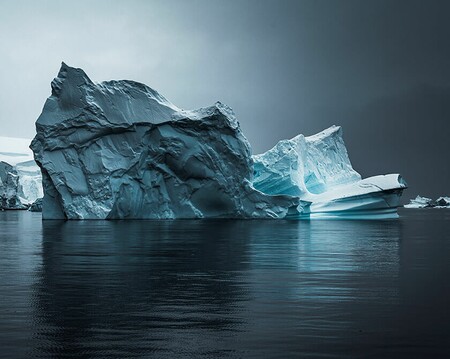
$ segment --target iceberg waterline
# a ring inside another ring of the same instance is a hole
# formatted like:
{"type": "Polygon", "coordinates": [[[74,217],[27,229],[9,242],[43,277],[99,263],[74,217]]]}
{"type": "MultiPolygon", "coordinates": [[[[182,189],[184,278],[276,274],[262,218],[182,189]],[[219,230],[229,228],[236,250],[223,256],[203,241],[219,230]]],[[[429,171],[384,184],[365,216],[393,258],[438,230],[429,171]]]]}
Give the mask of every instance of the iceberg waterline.
{"type": "Polygon", "coordinates": [[[364,180],[351,166],[343,140],[341,127],[334,126],[317,135],[308,137],[300,135],[291,140],[282,141],[270,151],[252,157],[249,143],[242,133],[232,110],[219,102],[212,106],[192,111],[179,109],[156,91],[142,84],[131,81],[111,81],[94,84],[82,70],[69,67],[63,63],[58,75],[52,82],[52,91],[36,124],[37,133],[31,145],[36,162],[41,167],[44,196],[42,207],[44,219],[203,218],[308,218],[333,216],[364,217],[395,217],[399,198],[406,184],[399,175],[377,176],[364,180]]]}

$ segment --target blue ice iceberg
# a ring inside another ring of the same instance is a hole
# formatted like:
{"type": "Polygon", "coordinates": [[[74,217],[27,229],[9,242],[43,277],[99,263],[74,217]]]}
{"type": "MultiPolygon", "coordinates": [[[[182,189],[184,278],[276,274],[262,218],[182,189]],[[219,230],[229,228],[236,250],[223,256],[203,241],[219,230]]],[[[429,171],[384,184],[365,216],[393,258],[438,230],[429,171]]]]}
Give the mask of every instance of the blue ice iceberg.
{"type": "Polygon", "coordinates": [[[20,138],[0,137],[0,209],[27,209],[35,200],[43,196],[41,180],[41,171],[33,159],[33,155],[29,147],[31,140],[20,138]]]}
{"type": "Polygon", "coordinates": [[[333,126],[318,134],[307,137],[299,135],[289,140],[282,140],[274,147],[265,153],[253,156],[254,162],[254,175],[253,184],[256,189],[268,194],[285,194],[295,196],[311,204],[298,216],[302,218],[359,218],[363,219],[380,218],[398,218],[397,209],[402,191],[407,187],[406,183],[399,174],[383,175],[362,179],[360,174],[352,168],[342,136],[342,129],[338,126],[333,126]]]}

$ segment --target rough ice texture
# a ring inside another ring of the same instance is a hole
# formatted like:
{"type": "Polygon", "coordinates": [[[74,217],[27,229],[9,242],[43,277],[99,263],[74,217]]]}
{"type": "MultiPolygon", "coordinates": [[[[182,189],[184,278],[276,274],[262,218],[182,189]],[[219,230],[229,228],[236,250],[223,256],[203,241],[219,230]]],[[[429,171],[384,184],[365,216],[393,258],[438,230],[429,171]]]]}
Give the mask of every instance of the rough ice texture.
{"type": "Polygon", "coordinates": [[[264,194],[252,187],[253,165],[249,146],[231,109],[218,102],[213,106],[193,111],[181,110],[151,88],[133,81],[110,81],[97,84],[92,82],[82,70],[62,64],[59,74],[52,82],[52,91],[36,124],[37,134],[32,143],[35,159],[42,171],[44,191],[43,219],[54,219],[191,218],[223,217],[234,218],[281,218],[298,215],[303,203],[293,196],[264,194]]]}
{"type": "Polygon", "coordinates": [[[435,201],[434,202],[431,198],[423,197],[419,195],[414,199],[411,199],[409,204],[408,204],[403,207],[408,208],[413,208],[417,209],[422,208],[430,208],[434,207],[439,208],[450,208],[450,197],[446,197],[444,196],[440,197],[435,201]]]}
{"type": "Polygon", "coordinates": [[[399,174],[383,175],[362,179],[359,173],[354,170],[350,162],[343,139],[341,126],[333,126],[318,134],[307,137],[299,135],[289,140],[282,140],[273,148],[262,154],[253,156],[254,162],[254,187],[267,194],[286,194],[298,196],[301,200],[311,202],[310,206],[303,211],[300,217],[315,218],[391,218],[397,216],[397,209],[402,192],[406,187],[406,183],[399,174]]]}
{"type": "Polygon", "coordinates": [[[31,140],[19,138],[0,137],[0,208],[5,209],[25,209],[38,198],[43,196],[41,173],[39,168],[33,159],[33,154],[29,147],[31,140]]]}
{"type": "Polygon", "coordinates": [[[0,209],[25,209],[26,207],[20,200],[18,191],[19,183],[19,178],[16,171],[15,171],[14,167],[5,162],[0,162],[0,209]]]}
{"type": "Polygon", "coordinates": [[[443,208],[449,208],[450,206],[450,197],[446,196],[442,196],[438,198],[435,203],[436,205],[436,207],[443,208]]]}
{"type": "Polygon", "coordinates": [[[320,194],[341,185],[357,182],[362,178],[352,167],[342,137],[342,129],[338,126],[333,126],[318,134],[307,137],[301,134],[289,140],[283,140],[279,142],[271,149],[263,154],[253,156],[255,177],[253,181],[255,188],[267,193],[287,194],[309,198],[316,194],[320,194]]]}
{"type": "Polygon", "coordinates": [[[420,208],[433,207],[433,201],[431,198],[423,197],[422,197],[418,195],[415,199],[411,199],[409,204],[408,204],[403,207],[408,208],[420,208]]]}
{"type": "Polygon", "coordinates": [[[32,203],[28,209],[31,212],[42,212],[42,204],[43,200],[42,198],[38,198],[35,202],[32,203]]]}

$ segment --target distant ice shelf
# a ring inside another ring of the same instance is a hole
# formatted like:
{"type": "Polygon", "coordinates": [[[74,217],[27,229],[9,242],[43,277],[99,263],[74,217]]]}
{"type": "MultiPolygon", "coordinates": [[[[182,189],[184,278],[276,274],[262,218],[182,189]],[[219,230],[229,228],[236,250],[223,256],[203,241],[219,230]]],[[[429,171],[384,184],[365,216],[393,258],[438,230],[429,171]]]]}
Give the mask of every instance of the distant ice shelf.
{"type": "Polygon", "coordinates": [[[340,127],[333,126],[316,135],[307,137],[299,135],[290,140],[282,140],[272,149],[263,154],[251,157],[251,149],[232,110],[227,106],[218,102],[212,106],[191,111],[180,109],[156,91],[145,85],[127,80],[93,83],[82,69],[73,68],[63,63],[57,77],[51,82],[52,91],[36,124],[37,133],[31,145],[35,159],[42,171],[44,197],[42,203],[43,219],[120,219],[143,218],[162,219],[185,218],[286,218],[299,219],[322,218],[394,218],[401,194],[407,185],[399,174],[382,175],[363,179],[350,163],[340,127]]]}

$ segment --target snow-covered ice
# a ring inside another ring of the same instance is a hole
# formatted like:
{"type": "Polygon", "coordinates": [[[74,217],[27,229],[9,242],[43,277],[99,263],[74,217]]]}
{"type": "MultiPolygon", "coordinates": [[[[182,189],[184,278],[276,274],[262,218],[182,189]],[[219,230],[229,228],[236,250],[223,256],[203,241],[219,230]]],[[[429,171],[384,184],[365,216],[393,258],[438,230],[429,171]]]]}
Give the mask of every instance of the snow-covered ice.
{"type": "Polygon", "coordinates": [[[306,137],[299,135],[289,140],[282,140],[274,147],[265,153],[253,156],[254,162],[254,187],[267,194],[287,194],[297,196],[302,200],[312,203],[300,215],[304,218],[392,218],[397,217],[397,209],[402,192],[407,186],[402,177],[398,174],[381,175],[362,179],[359,173],[354,170],[349,159],[343,139],[341,126],[333,126],[315,135],[306,137]]]}
{"type": "Polygon", "coordinates": [[[302,197],[308,200],[313,199],[314,195],[321,194],[337,187],[361,180],[361,176],[352,168],[342,136],[342,129],[338,126],[333,126],[320,133],[312,136],[306,137],[301,134],[289,140],[282,140],[274,147],[265,153],[253,156],[255,176],[253,182],[255,187],[265,193],[288,194],[302,197]]]}
{"type": "Polygon", "coordinates": [[[407,204],[403,207],[408,208],[421,208],[432,207],[434,206],[432,198],[422,197],[418,195],[415,199],[411,199],[409,204],[407,204]]]}
{"type": "Polygon", "coordinates": [[[415,198],[410,200],[410,203],[405,205],[406,206],[403,207],[412,209],[429,208],[450,208],[450,197],[441,196],[435,201],[434,202],[431,198],[423,197],[419,195],[415,198]]]}

